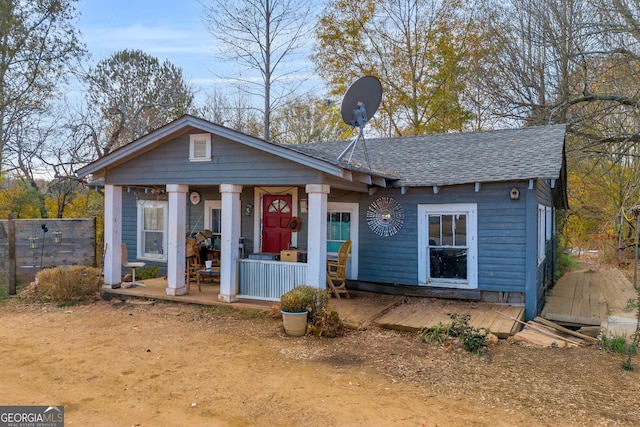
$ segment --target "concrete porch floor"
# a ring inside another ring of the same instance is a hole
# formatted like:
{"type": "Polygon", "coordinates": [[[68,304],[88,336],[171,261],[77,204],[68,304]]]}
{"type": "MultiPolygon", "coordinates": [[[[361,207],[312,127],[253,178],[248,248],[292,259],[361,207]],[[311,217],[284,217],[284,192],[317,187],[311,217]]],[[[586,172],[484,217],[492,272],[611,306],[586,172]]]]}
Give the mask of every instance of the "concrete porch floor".
{"type": "MultiPolygon", "coordinates": [[[[330,310],[336,310],[347,327],[357,329],[373,325],[385,328],[416,332],[425,327],[450,322],[450,314],[470,315],[470,325],[480,328],[488,329],[500,338],[507,338],[520,330],[520,323],[513,319],[524,320],[524,307],[520,306],[430,298],[408,297],[357,291],[350,291],[352,298],[330,299],[330,310]]],[[[269,312],[277,302],[239,298],[235,303],[218,302],[219,285],[209,280],[201,284],[201,292],[195,283],[190,283],[190,292],[185,296],[168,296],[165,291],[167,284],[161,277],[142,281],[147,286],[115,289],[104,287],[101,292],[110,295],[135,297],[213,306],[228,306],[233,308],[269,312]]]]}

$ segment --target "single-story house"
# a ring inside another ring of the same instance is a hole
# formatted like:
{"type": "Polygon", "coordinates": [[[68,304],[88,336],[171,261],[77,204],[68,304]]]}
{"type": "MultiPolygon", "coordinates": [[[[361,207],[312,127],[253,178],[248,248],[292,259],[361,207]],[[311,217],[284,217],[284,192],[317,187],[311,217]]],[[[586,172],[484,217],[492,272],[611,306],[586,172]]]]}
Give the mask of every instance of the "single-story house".
{"type": "Polygon", "coordinates": [[[336,142],[290,145],[268,142],[187,114],[78,170],[78,176],[105,180],[105,286],[120,284],[122,273],[120,243],[126,242],[130,259],[160,265],[167,276],[167,295],[187,294],[185,279],[185,240],[188,235],[207,229],[220,256],[220,301],[232,302],[242,298],[278,300],[281,294],[295,285],[308,284],[321,288],[326,286],[326,261],[346,239],[352,241],[348,270],[348,288],[382,292],[524,304],[527,320],[537,315],[543,307],[545,289],[553,281],[555,240],[554,209],[566,207],[565,125],[393,138],[372,138],[358,143],[350,159],[337,160],[349,142],[336,142]],[[291,249],[297,250],[295,262],[282,262],[278,254],[291,249]]]}

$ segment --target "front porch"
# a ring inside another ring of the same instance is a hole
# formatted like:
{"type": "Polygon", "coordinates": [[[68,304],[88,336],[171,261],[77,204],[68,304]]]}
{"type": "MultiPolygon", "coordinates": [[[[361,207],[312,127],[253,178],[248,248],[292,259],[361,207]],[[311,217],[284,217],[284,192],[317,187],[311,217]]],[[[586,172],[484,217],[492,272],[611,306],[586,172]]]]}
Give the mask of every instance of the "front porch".
{"type": "Polygon", "coordinates": [[[105,286],[101,291],[104,294],[118,296],[128,296],[140,298],[145,298],[163,301],[169,301],[210,306],[228,306],[240,309],[248,309],[258,311],[269,311],[275,302],[272,301],[253,299],[239,299],[232,303],[225,302],[219,300],[220,289],[220,285],[208,278],[201,282],[201,291],[198,290],[198,286],[195,282],[191,282],[189,286],[189,293],[177,296],[166,294],[167,280],[163,278],[155,278],[141,281],[145,286],[136,286],[129,288],[121,288],[113,289],[109,286],[105,286]]]}

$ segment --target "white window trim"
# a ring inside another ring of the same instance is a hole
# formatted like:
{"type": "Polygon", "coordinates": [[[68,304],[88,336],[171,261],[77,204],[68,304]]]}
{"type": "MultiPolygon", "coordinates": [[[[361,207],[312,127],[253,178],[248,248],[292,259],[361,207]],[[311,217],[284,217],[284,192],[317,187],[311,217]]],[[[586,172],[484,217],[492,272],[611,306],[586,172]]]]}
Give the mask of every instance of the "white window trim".
{"type": "Polygon", "coordinates": [[[192,162],[211,161],[211,133],[201,133],[199,134],[190,134],[189,159],[192,162]],[[203,140],[206,144],[206,152],[204,157],[195,157],[195,142],[203,140]]]}
{"type": "MultiPolygon", "coordinates": [[[[254,230],[253,241],[256,242],[254,246],[254,253],[260,252],[262,247],[262,198],[264,194],[287,194],[292,196],[292,216],[297,217],[298,213],[299,200],[298,193],[298,187],[256,187],[254,191],[254,206],[253,210],[254,224],[254,230]]],[[[298,233],[292,233],[292,239],[291,244],[294,248],[298,246],[297,237],[298,233]]]]}
{"type": "Polygon", "coordinates": [[[168,201],[144,200],[138,200],[137,205],[137,258],[143,260],[162,262],[167,262],[168,238],[168,224],[169,220],[168,215],[169,210],[168,207],[168,201]],[[163,248],[166,250],[164,254],[157,256],[145,255],[143,252],[143,248],[144,212],[144,208],[149,206],[162,207],[164,211],[163,218],[163,248]]]}
{"type": "Polygon", "coordinates": [[[220,209],[221,211],[222,207],[221,200],[205,200],[204,203],[204,223],[208,228],[211,223],[211,213],[212,209],[220,209]]]}
{"type": "Polygon", "coordinates": [[[430,204],[418,205],[418,259],[419,263],[418,280],[420,285],[438,287],[466,289],[478,289],[478,260],[477,237],[478,232],[477,227],[477,204],[472,203],[470,204],[430,204]],[[428,214],[463,214],[467,215],[467,245],[468,249],[467,256],[467,280],[462,280],[443,279],[434,281],[429,279],[430,262],[428,248],[428,214]]]}
{"type": "MultiPolygon", "coordinates": [[[[359,255],[359,203],[333,202],[327,202],[327,213],[334,212],[349,212],[351,217],[350,236],[352,243],[347,269],[347,278],[351,280],[357,280],[359,267],[358,263],[359,255]]],[[[327,252],[327,255],[337,256],[337,252],[327,252]]]]}
{"type": "Polygon", "coordinates": [[[204,200],[204,221],[205,227],[207,230],[211,223],[212,217],[211,213],[213,209],[218,209],[222,210],[222,204],[221,200],[204,200]]]}
{"type": "Polygon", "coordinates": [[[545,217],[546,215],[546,240],[551,242],[553,230],[553,208],[549,206],[546,206],[545,217]]]}
{"type": "Polygon", "coordinates": [[[537,209],[537,260],[539,265],[543,262],[545,258],[546,236],[546,232],[545,221],[546,217],[544,205],[538,204],[537,209]]]}

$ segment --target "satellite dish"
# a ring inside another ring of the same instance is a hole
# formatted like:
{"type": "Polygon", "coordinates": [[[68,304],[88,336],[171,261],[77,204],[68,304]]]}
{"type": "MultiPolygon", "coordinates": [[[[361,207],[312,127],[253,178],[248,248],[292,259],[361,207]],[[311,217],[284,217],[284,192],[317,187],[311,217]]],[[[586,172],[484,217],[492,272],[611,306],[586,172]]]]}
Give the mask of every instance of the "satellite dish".
{"type": "Polygon", "coordinates": [[[362,139],[366,160],[370,170],[371,169],[364,139],[363,129],[366,124],[374,115],[380,104],[382,96],[382,87],[379,79],[373,76],[366,76],[359,79],[349,87],[343,99],[341,110],[341,115],[344,122],[352,128],[356,127],[360,128],[358,134],[338,157],[336,161],[340,161],[351,148],[351,153],[348,160],[350,163],[354,151],[358,141],[362,139]]]}
{"type": "Polygon", "coordinates": [[[342,102],[341,111],[341,115],[344,122],[351,127],[361,126],[374,116],[380,104],[382,96],[382,87],[380,82],[376,77],[370,76],[366,76],[361,78],[351,85],[345,94],[342,102]]]}

